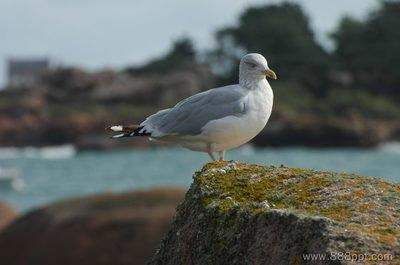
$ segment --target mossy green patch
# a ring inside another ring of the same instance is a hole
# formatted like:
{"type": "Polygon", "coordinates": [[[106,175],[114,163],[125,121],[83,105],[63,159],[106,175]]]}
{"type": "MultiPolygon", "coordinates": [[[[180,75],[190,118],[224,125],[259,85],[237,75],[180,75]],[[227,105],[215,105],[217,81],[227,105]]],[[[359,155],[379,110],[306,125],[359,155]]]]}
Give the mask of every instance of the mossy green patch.
{"type": "Polygon", "coordinates": [[[391,257],[390,264],[398,264],[400,255],[400,186],[378,179],[340,173],[315,171],[309,169],[252,165],[235,162],[218,161],[204,166],[194,177],[194,181],[186,195],[184,202],[178,207],[177,214],[170,231],[164,239],[151,264],[304,264],[303,255],[309,253],[319,253],[327,256],[340,253],[359,254],[383,254],[391,257]]]}
{"type": "Polygon", "coordinates": [[[195,175],[195,184],[201,191],[200,202],[205,208],[218,210],[221,214],[228,214],[233,210],[238,209],[256,214],[269,211],[271,209],[281,209],[309,216],[319,216],[328,218],[342,225],[344,230],[350,233],[357,233],[370,236],[378,242],[390,245],[399,244],[400,229],[398,220],[400,220],[400,186],[377,179],[339,173],[314,171],[309,169],[267,166],[251,165],[233,162],[220,161],[205,165],[202,170],[195,175]]]}

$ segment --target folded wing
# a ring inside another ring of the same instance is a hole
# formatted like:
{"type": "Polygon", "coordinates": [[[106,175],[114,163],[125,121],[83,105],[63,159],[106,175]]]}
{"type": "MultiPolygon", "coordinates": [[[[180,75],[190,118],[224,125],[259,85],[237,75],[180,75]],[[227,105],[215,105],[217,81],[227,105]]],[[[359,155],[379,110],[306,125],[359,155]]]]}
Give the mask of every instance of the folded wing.
{"type": "Polygon", "coordinates": [[[192,96],[176,104],[173,108],[160,111],[155,114],[148,117],[140,126],[144,126],[142,130],[151,133],[151,137],[158,138],[170,135],[199,135],[204,125],[213,120],[220,119],[229,116],[239,116],[244,114],[246,110],[245,102],[246,90],[241,89],[239,85],[233,85],[209,90],[192,96]]]}

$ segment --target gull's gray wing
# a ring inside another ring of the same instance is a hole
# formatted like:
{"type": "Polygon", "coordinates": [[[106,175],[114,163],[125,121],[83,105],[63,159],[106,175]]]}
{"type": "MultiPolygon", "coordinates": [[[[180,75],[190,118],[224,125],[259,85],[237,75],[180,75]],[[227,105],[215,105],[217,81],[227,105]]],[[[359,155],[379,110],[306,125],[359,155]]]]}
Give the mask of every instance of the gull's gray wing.
{"type": "Polygon", "coordinates": [[[245,103],[243,99],[247,93],[247,91],[238,85],[232,85],[230,86],[222,87],[209,90],[192,96],[176,104],[173,108],[161,111],[149,117],[145,122],[153,128],[158,130],[163,135],[177,134],[180,135],[195,135],[200,134],[203,126],[210,121],[223,118],[230,115],[239,116],[245,113],[246,109],[245,103]]]}

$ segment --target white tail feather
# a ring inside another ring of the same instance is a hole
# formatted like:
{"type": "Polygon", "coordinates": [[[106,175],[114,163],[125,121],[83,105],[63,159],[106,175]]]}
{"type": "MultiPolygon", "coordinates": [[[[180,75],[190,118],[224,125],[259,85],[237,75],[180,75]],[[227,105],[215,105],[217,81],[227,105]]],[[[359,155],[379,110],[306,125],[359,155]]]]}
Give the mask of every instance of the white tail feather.
{"type": "Polygon", "coordinates": [[[114,125],[116,126],[111,126],[110,129],[115,132],[119,132],[123,131],[123,126],[119,125],[114,125]]]}

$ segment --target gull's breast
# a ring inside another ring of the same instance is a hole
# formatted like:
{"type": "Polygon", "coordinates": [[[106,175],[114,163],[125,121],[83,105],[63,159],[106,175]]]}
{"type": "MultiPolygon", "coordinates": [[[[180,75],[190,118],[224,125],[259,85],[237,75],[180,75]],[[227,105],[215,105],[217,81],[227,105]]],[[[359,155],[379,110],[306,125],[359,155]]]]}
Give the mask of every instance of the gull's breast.
{"type": "Polygon", "coordinates": [[[212,143],[214,147],[214,151],[220,151],[234,148],[246,143],[256,136],[265,126],[270,116],[272,108],[272,97],[265,92],[267,91],[253,91],[246,100],[246,111],[243,115],[237,116],[229,116],[219,119],[211,121],[204,126],[202,132],[202,137],[208,142],[212,143]]]}

